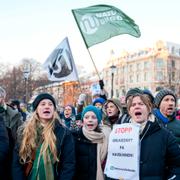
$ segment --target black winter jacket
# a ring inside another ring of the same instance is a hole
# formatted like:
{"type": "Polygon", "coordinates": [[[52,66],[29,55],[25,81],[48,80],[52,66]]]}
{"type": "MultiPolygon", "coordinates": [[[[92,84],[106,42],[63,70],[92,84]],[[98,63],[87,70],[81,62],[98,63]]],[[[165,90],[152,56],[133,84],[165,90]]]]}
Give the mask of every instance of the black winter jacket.
{"type": "Polygon", "coordinates": [[[164,128],[160,128],[159,124],[156,121],[153,123],[149,121],[146,126],[140,138],[141,138],[141,143],[140,164],[140,179],[143,180],[158,180],[167,179],[167,176],[172,176],[174,173],[176,176],[176,180],[180,179],[180,149],[178,145],[174,136],[169,131],[164,128]]]}
{"type": "MultiPolygon", "coordinates": [[[[148,121],[141,135],[140,136],[141,147],[140,154],[140,180],[166,180],[170,177],[174,176],[176,178],[172,180],[179,180],[180,178],[180,149],[178,145],[174,136],[167,129],[163,128],[161,128],[157,122],[158,121],[152,122],[148,121]]],[[[109,180],[112,178],[107,178],[105,179],[109,180]]]]}
{"type": "MultiPolygon", "coordinates": [[[[60,159],[58,164],[57,162],[54,166],[55,176],[55,180],[72,180],[73,175],[74,177],[75,165],[75,153],[74,140],[72,135],[70,131],[66,128],[61,125],[61,124],[57,122],[55,126],[54,132],[56,136],[57,140],[57,144],[58,158],[60,155],[60,159]]],[[[13,154],[12,172],[13,178],[15,180],[24,180],[26,179],[24,174],[23,167],[24,166],[19,163],[18,146],[20,145],[16,144],[13,154]]]]}
{"type": "Polygon", "coordinates": [[[74,130],[73,134],[75,139],[76,159],[76,168],[74,180],[96,180],[97,162],[97,144],[94,144],[83,135],[82,128],[80,130],[75,132],[74,130]]]}
{"type": "Polygon", "coordinates": [[[0,115],[0,180],[1,178],[4,179],[6,174],[4,173],[6,169],[5,170],[4,164],[7,158],[9,150],[9,140],[7,130],[5,126],[3,118],[0,115]]]}

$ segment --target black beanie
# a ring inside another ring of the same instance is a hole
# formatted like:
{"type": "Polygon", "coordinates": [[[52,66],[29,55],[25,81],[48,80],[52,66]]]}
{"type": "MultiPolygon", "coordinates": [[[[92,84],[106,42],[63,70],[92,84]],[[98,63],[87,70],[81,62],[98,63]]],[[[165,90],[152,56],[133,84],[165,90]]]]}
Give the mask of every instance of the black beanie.
{"type": "Polygon", "coordinates": [[[146,89],[144,89],[143,92],[143,94],[148,95],[149,99],[150,97],[151,103],[155,104],[154,103],[154,97],[150,90],[146,89]]]}
{"type": "Polygon", "coordinates": [[[175,101],[176,104],[176,95],[173,93],[174,92],[168,89],[162,89],[164,90],[160,90],[155,97],[155,105],[158,109],[159,107],[161,102],[164,97],[168,95],[172,95],[174,97],[175,101]]]}
{"type": "Polygon", "coordinates": [[[131,96],[137,94],[143,94],[142,90],[138,88],[131,88],[131,90],[130,88],[126,94],[125,101],[127,104],[127,99],[131,96]]]}
{"type": "Polygon", "coordinates": [[[46,99],[47,99],[51,100],[56,110],[56,103],[54,98],[52,98],[54,97],[47,93],[42,93],[38,95],[34,100],[32,104],[33,108],[33,111],[35,111],[37,107],[41,100],[46,99]]]}

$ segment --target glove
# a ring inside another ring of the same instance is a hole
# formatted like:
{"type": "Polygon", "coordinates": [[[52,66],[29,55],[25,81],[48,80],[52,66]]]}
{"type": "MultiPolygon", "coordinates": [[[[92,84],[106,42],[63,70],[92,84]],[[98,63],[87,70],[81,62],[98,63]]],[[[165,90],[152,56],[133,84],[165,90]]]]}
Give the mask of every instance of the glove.
{"type": "Polygon", "coordinates": [[[79,95],[78,102],[79,105],[83,105],[86,99],[86,94],[83,94],[83,93],[79,95]]]}
{"type": "Polygon", "coordinates": [[[104,84],[103,80],[99,80],[100,89],[103,89],[104,88],[104,84]]]}

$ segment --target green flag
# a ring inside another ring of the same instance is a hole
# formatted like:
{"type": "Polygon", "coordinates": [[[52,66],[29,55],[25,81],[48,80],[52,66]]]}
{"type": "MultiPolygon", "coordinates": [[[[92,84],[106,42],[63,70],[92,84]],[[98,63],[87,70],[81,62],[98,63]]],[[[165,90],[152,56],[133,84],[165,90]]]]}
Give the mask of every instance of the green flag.
{"type": "Polygon", "coordinates": [[[99,43],[100,43],[114,36],[116,36],[122,34],[128,34],[136,37],[140,37],[141,34],[138,25],[135,24],[134,20],[129,17],[125,14],[119,9],[115,7],[107,5],[94,5],[96,6],[92,6],[85,8],[77,9],[73,9],[72,12],[83,38],[87,48],[99,43]]]}

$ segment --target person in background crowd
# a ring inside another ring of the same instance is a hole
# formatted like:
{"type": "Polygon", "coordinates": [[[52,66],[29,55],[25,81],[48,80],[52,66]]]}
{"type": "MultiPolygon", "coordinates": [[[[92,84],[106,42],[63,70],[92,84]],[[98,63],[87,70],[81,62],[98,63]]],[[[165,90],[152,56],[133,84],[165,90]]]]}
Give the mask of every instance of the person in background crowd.
{"type": "MultiPolygon", "coordinates": [[[[180,148],[177,143],[173,135],[169,131],[165,129],[160,127],[157,121],[152,122],[149,118],[149,115],[152,110],[153,106],[149,98],[143,94],[135,94],[129,98],[127,105],[127,109],[129,114],[131,118],[130,117],[129,123],[138,124],[140,127],[139,135],[140,141],[140,159],[139,163],[140,169],[140,173],[139,175],[141,180],[151,180],[176,179],[176,180],[180,179],[180,148]]],[[[121,162],[121,156],[118,161],[121,162]]],[[[129,164],[131,161],[129,158],[129,164]]]]}
{"type": "Polygon", "coordinates": [[[123,109],[121,105],[120,100],[113,98],[109,99],[108,99],[104,105],[103,108],[103,110],[106,116],[103,120],[103,125],[107,125],[111,127],[115,124],[117,124],[119,121],[119,119],[123,113],[123,109]]]}
{"type": "Polygon", "coordinates": [[[86,106],[87,96],[87,94],[81,93],[78,98],[77,103],[77,114],[80,113],[82,113],[84,106],[86,106]]]}
{"type": "Polygon", "coordinates": [[[106,101],[106,100],[100,97],[95,99],[94,98],[93,104],[92,102],[93,106],[94,106],[98,108],[102,109],[103,106],[106,101]]]}
{"type": "Polygon", "coordinates": [[[25,121],[26,119],[26,113],[22,111],[22,109],[20,107],[20,101],[16,99],[12,99],[14,100],[11,100],[10,105],[12,107],[16,110],[21,113],[22,117],[22,120],[25,121]]]}
{"type": "Polygon", "coordinates": [[[147,95],[147,96],[150,100],[153,106],[154,106],[154,99],[155,99],[152,93],[149,89],[145,89],[141,91],[143,91],[143,94],[147,95]]]}
{"type": "Polygon", "coordinates": [[[82,113],[78,113],[76,116],[76,128],[77,126],[76,130],[79,130],[83,125],[82,121],[81,116],[82,113]]]}
{"type": "Polygon", "coordinates": [[[154,109],[153,113],[157,119],[157,120],[160,125],[161,126],[165,127],[171,131],[174,135],[175,136],[178,143],[180,144],[180,120],[179,122],[176,118],[176,102],[177,100],[175,95],[171,90],[167,89],[163,89],[162,91],[161,89],[155,97],[155,104],[156,108],[154,109]]]}
{"type": "Polygon", "coordinates": [[[9,169],[6,169],[5,163],[6,163],[9,150],[10,146],[9,148],[9,139],[7,130],[4,123],[3,117],[0,116],[0,179],[8,179],[7,177],[7,173],[11,172],[10,171],[9,169]]]}
{"type": "Polygon", "coordinates": [[[71,105],[66,105],[64,108],[64,110],[62,114],[60,116],[63,122],[67,128],[71,128],[71,124],[75,124],[75,119],[76,113],[75,108],[71,105]]]}
{"type": "Polygon", "coordinates": [[[12,166],[13,179],[18,180],[30,179],[31,180],[39,179],[54,180],[71,180],[74,174],[75,164],[75,153],[74,142],[73,137],[69,130],[60,124],[58,119],[59,117],[56,110],[56,103],[54,98],[50,94],[46,93],[38,94],[33,103],[33,113],[30,120],[27,120],[19,130],[18,135],[18,142],[14,148],[14,152],[12,166]]]}
{"type": "Polygon", "coordinates": [[[176,119],[179,120],[180,120],[180,97],[177,101],[177,106],[176,115],[176,119]]]}
{"type": "Polygon", "coordinates": [[[25,121],[27,118],[30,114],[27,109],[27,107],[25,103],[21,102],[20,104],[20,108],[23,113],[25,113],[25,121]]]}
{"type": "Polygon", "coordinates": [[[17,111],[13,109],[8,105],[5,102],[6,95],[6,91],[1,87],[0,88],[0,116],[2,116],[4,120],[5,124],[5,125],[8,129],[8,132],[12,134],[13,135],[11,135],[14,141],[16,140],[17,134],[17,130],[19,126],[23,123],[21,114],[17,111]]]}
{"type": "Polygon", "coordinates": [[[102,130],[99,125],[101,123],[102,117],[102,113],[99,109],[92,105],[87,105],[84,109],[81,117],[83,122],[83,126],[80,130],[73,133],[75,139],[76,155],[76,171],[75,175],[73,179],[76,180],[102,180],[104,179],[103,170],[103,163],[107,155],[108,139],[111,128],[102,130]]]}
{"type": "Polygon", "coordinates": [[[101,78],[101,80],[99,80],[99,85],[101,90],[100,93],[99,97],[103,98],[103,99],[107,100],[107,93],[105,89],[104,88],[104,82],[101,78]]]}
{"type": "Polygon", "coordinates": [[[176,112],[176,119],[179,120],[180,120],[180,109],[177,109],[176,112]]]}

